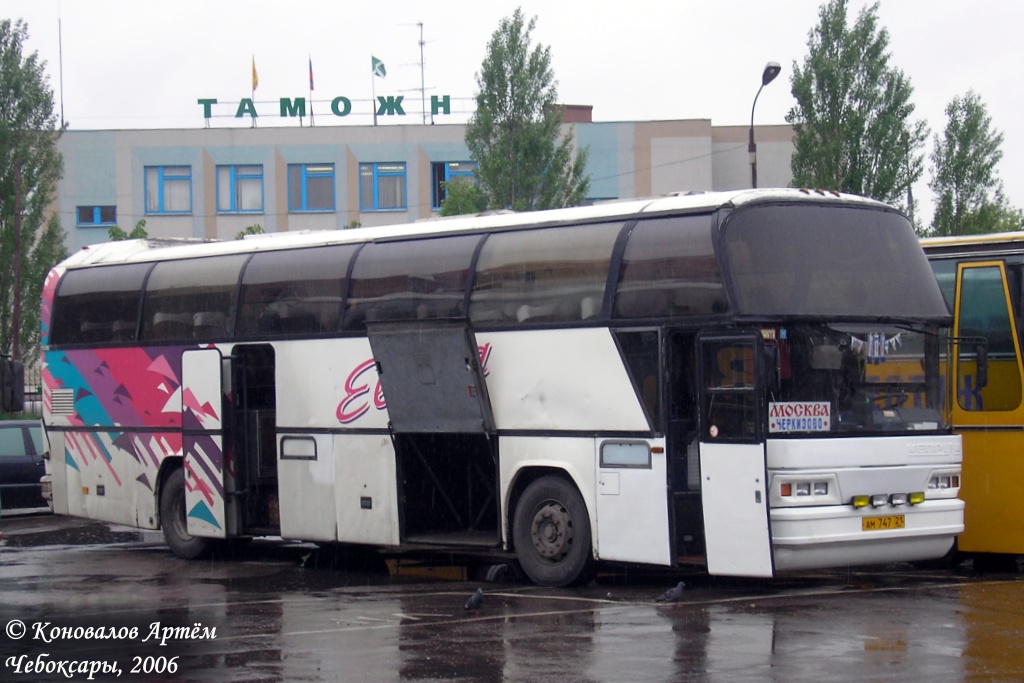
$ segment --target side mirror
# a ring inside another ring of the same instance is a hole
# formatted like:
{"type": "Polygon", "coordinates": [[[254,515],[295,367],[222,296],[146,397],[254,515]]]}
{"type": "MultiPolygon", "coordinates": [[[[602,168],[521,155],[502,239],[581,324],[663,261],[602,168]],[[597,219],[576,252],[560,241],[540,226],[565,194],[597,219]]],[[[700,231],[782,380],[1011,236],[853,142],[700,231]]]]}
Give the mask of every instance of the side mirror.
{"type": "Polygon", "coordinates": [[[22,362],[7,359],[0,364],[0,406],[4,412],[21,412],[24,408],[24,366],[22,362]]]}

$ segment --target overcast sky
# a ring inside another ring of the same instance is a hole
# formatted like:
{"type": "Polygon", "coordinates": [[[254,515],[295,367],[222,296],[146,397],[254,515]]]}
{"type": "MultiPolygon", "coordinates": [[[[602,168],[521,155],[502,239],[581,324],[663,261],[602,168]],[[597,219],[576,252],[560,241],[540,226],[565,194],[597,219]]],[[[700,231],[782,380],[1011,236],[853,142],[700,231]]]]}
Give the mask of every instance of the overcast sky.
{"type": "MultiPolygon", "coordinates": [[[[260,79],[255,98],[261,126],[299,124],[278,118],[278,98],[309,97],[309,62],[313,64],[316,125],[370,124],[372,96],[405,96],[406,118],[386,117],[386,125],[421,123],[421,95],[450,96],[454,113],[435,122],[464,122],[488,40],[500,22],[518,7],[537,20],[533,41],[550,47],[561,102],[593,105],[594,121],[709,119],[716,125],[749,125],[752,105],[766,61],[780,62],[783,74],[762,91],[756,106],[756,124],[782,124],[794,101],[790,92],[791,67],[806,57],[808,34],[817,22],[821,0],[521,0],[376,1],[308,0],[297,2],[254,0],[0,0],[0,16],[29,22],[29,45],[47,62],[50,81],[71,130],[122,128],[200,128],[205,124],[198,98],[217,98],[212,126],[249,127],[234,116],[240,98],[250,97],[253,59],[260,79]],[[353,112],[343,120],[327,115],[330,101],[339,95],[351,99],[353,112]],[[372,79],[371,55],[385,62],[387,77],[372,79]]],[[[999,172],[1012,205],[1024,208],[1024,38],[1024,2],[1017,0],[880,0],[879,18],[890,37],[891,65],[904,71],[914,87],[915,118],[926,121],[935,136],[945,128],[945,108],[952,98],[976,90],[1005,139],[999,172]]],[[[931,212],[927,170],[914,195],[931,212]]],[[[867,2],[850,0],[851,21],[867,2]]]]}

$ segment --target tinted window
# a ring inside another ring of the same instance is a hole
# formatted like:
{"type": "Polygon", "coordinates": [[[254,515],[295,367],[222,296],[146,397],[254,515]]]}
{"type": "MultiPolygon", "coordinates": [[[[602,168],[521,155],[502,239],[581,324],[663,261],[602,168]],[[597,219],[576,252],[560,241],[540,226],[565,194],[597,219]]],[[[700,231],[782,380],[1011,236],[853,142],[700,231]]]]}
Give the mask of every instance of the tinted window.
{"type": "Polygon", "coordinates": [[[236,334],[245,337],[269,337],[337,331],[345,293],[346,274],[351,256],[356,248],[353,244],[317,248],[256,253],[246,266],[242,280],[241,297],[236,334]]]}
{"type": "Polygon", "coordinates": [[[621,228],[619,223],[563,227],[492,234],[485,242],[478,261],[470,308],[470,316],[474,323],[487,324],[581,321],[597,317],[600,312],[606,286],[613,247],[621,228]]]}
{"type": "Polygon", "coordinates": [[[957,271],[957,261],[949,259],[931,261],[930,264],[935,275],[944,299],[951,311],[955,308],[955,295],[957,271]]]}
{"type": "Polygon", "coordinates": [[[22,428],[18,427],[0,427],[0,457],[14,457],[27,455],[26,450],[25,441],[22,428]]]}
{"type": "Polygon", "coordinates": [[[467,278],[472,256],[480,237],[467,235],[463,236],[385,243],[371,243],[361,250],[354,264],[347,327],[361,328],[369,321],[465,317],[465,297],[467,278]]]}
{"type": "Polygon", "coordinates": [[[725,294],[711,239],[711,217],[707,215],[694,216],[680,216],[641,221],[632,229],[626,248],[614,306],[614,317],[625,318],[667,317],[671,318],[717,313],[726,311],[725,294]]]}
{"type": "Polygon", "coordinates": [[[834,317],[896,317],[916,319],[949,317],[948,309],[910,223],[904,216],[886,209],[807,202],[803,204],[752,205],[736,210],[724,225],[721,239],[723,263],[733,291],[739,315],[816,315],[834,317]]]}
{"type": "Polygon", "coordinates": [[[247,255],[232,255],[198,259],[160,262],[156,264],[147,282],[144,303],[141,339],[145,341],[157,341],[224,338],[228,333],[228,320],[242,265],[246,261],[247,255]]]}
{"type": "Polygon", "coordinates": [[[79,269],[68,271],[60,283],[55,301],[49,342],[54,345],[69,344],[90,344],[133,341],[137,327],[140,289],[151,264],[133,264],[79,269]]]}
{"type": "Polygon", "coordinates": [[[963,339],[958,346],[960,356],[958,401],[965,410],[1014,410],[1020,405],[1022,398],[1022,386],[1015,346],[1011,312],[1008,308],[1001,269],[996,265],[963,268],[960,294],[958,335],[963,339]],[[985,338],[987,345],[988,382],[984,383],[977,380],[977,338],[985,338]]]}

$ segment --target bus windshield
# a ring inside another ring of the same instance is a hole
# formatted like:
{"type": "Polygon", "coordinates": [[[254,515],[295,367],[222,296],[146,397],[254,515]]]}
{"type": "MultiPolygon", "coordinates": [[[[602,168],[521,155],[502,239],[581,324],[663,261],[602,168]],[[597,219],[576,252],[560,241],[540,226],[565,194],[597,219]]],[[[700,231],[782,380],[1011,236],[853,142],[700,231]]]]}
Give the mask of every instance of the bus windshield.
{"type": "Polygon", "coordinates": [[[797,324],[763,331],[768,338],[766,344],[776,355],[776,389],[769,395],[769,432],[776,436],[823,436],[827,433],[872,432],[897,432],[945,429],[940,389],[934,373],[924,373],[925,348],[936,345],[935,335],[900,328],[856,325],[797,324]]]}
{"type": "Polygon", "coordinates": [[[924,255],[914,248],[917,239],[908,220],[897,212],[873,207],[794,204],[758,206],[756,211],[737,209],[724,223],[720,242],[722,257],[732,288],[738,315],[799,316],[822,316],[831,319],[855,318],[876,320],[887,317],[916,320],[946,318],[950,315],[924,255]]]}

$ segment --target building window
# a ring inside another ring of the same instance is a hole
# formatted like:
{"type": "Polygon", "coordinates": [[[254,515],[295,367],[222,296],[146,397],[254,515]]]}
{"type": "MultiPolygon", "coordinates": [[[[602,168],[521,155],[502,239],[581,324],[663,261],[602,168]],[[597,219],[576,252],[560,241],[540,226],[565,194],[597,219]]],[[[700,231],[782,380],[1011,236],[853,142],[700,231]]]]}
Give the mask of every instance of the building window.
{"type": "Polygon", "coordinates": [[[289,182],[289,212],[326,212],[335,210],[335,169],[333,164],[294,164],[288,166],[289,182]]]}
{"type": "Polygon", "coordinates": [[[188,214],[192,212],[191,199],[191,187],[192,175],[190,166],[157,166],[145,168],[145,180],[146,214],[188,214]]]}
{"type": "Polygon", "coordinates": [[[433,162],[431,166],[432,186],[432,208],[436,211],[440,210],[446,197],[445,183],[449,183],[458,181],[475,182],[474,175],[477,166],[476,162],[466,161],[459,162],[433,162]]]}
{"type": "Polygon", "coordinates": [[[406,163],[366,163],[360,164],[360,210],[367,211],[405,210],[407,206],[406,195],[406,163]]]}
{"type": "Polygon", "coordinates": [[[117,221],[116,206],[77,206],[77,225],[80,227],[107,227],[116,225],[117,221]]]}
{"type": "Polygon", "coordinates": [[[237,166],[217,166],[217,213],[262,213],[264,209],[263,188],[263,167],[259,165],[241,165],[237,166]]]}

